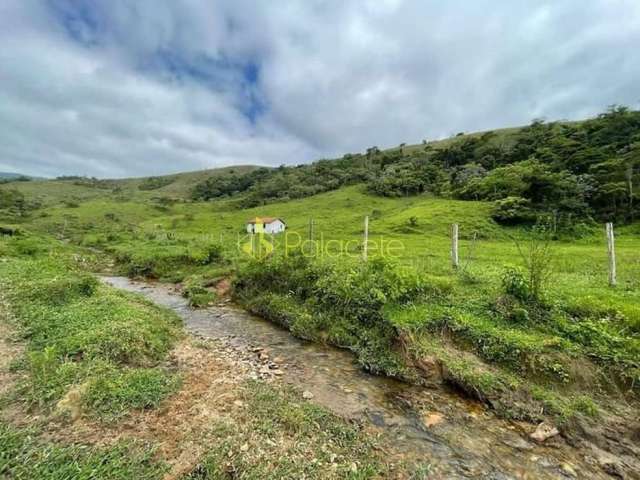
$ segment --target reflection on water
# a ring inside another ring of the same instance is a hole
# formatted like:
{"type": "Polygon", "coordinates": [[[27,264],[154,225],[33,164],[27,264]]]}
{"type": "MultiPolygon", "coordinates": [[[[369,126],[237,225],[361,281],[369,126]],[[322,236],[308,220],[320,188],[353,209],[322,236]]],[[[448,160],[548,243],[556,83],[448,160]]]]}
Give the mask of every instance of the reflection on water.
{"type": "Polygon", "coordinates": [[[262,347],[269,350],[269,356],[287,367],[282,379],[312,393],[316,402],[343,416],[367,419],[393,436],[395,447],[409,459],[421,461],[432,465],[433,478],[534,479],[569,478],[567,464],[580,475],[588,475],[592,479],[609,478],[598,469],[587,464],[577,451],[558,440],[552,445],[537,446],[520,434],[516,426],[496,418],[478,405],[444,388],[420,388],[382,377],[373,376],[361,370],[350,352],[295,339],[288,331],[233,306],[219,306],[195,310],[170,286],[153,283],[135,282],[123,277],[103,277],[106,282],[116,287],[141,294],[158,304],[172,309],[182,317],[189,332],[206,337],[223,339],[234,346],[244,348],[262,347]]]}

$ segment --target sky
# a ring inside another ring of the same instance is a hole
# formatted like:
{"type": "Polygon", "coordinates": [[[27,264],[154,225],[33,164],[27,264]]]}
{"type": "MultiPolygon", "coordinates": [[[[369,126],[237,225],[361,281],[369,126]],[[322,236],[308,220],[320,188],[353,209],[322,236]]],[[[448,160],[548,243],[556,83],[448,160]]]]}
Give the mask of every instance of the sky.
{"type": "Polygon", "coordinates": [[[587,118],[617,103],[640,109],[640,2],[636,0],[277,0],[0,0],[0,170],[38,176],[85,175],[107,178],[154,175],[233,165],[263,165],[298,164],[378,147],[445,138],[452,134],[527,124],[536,117],[550,120],[587,118]]]}

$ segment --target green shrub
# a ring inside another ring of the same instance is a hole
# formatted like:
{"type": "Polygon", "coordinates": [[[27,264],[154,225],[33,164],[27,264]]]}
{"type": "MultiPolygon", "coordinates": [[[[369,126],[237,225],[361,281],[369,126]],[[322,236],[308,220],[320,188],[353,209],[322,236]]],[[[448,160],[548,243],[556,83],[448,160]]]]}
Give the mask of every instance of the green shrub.
{"type": "Polygon", "coordinates": [[[140,277],[161,278],[171,275],[178,269],[187,266],[203,266],[223,262],[222,246],[216,243],[203,245],[195,244],[190,244],[176,240],[170,240],[165,243],[158,241],[148,244],[138,244],[132,247],[119,247],[114,251],[116,261],[124,267],[124,273],[131,277],[140,277]]]}
{"type": "Polygon", "coordinates": [[[503,272],[501,280],[504,292],[520,300],[525,301],[529,300],[531,295],[529,285],[522,270],[515,268],[508,268],[503,272]]]}
{"type": "Polygon", "coordinates": [[[44,279],[33,282],[30,289],[27,293],[28,298],[35,301],[44,300],[48,303],[57,305],[65,303],[78,297],[89,297],[93,295],[98,287],[99,283],[97,279],[92,275],[84,273],[79,273],[75,275],[56,276],[52,278],[44,279]]]}
{"type": "Polygon", "coordinates": [[[142,191],[147,191],[156,190],[169,185],[175,182],[175,177],[169,177],[166,176],[162,177],[149,177],[145,179],[139,184],[138,189],[142,191]]]}
{"type": "Polygon", "coordinates": [[[202,285],[202,279],[191,279],[185,283],[182,291],[182,295],[189,300],[190,307],[203,307],[216,300],[216,294],[202,285]]]}
{"type": "Polygon", "coordinates": [[[47,251],[47,245],[38,239],[34,238],[26,237],[18,237],[12,242],[12,246],[16,252],[20,255],[29,256],[35,256],[39,254],[47,251]]]}
{"type": "Polygon", "coordinates": [[[531,224],[535,223],[537,218],[537,214],[531,207],[531,202],[524,198],[512,196],[496,201],[491,215],[496,222],[506,225],[531,224]]]}

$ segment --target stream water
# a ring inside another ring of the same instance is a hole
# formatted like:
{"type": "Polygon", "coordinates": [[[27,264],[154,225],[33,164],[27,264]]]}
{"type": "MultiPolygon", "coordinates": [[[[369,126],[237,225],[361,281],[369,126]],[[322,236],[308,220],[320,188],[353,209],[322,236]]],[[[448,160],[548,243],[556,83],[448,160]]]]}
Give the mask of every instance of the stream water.
{"type": "Polygon", "coordinates": [[[220,305],[202,309],[191,309],[184,298],[170,286],[156,283],[137,282],[121,277],[104,277],[104,281],[120,289],[138,293],[158,304],[173,310],[182,318],[188,331],[199,336],[221,339],[241,348],[262,347],[268,349],[272,357],[280,357],[287,367],[282,379],[312,393],[313,401],[345,417],[364,419],[385,430],[393,440],[393,448],[411,460],[431,465],[431,478],[534,479],[591,478],[610,478],[588,456],[569,446],[559,436],[540,445],[528,439],[524,426],[496,418],[482,406],[444,387],[425,388],[408,385],[391,379],[370,375],[360,369],[351,352],[298,340],[287,331],[232,305],[220,305]]]}

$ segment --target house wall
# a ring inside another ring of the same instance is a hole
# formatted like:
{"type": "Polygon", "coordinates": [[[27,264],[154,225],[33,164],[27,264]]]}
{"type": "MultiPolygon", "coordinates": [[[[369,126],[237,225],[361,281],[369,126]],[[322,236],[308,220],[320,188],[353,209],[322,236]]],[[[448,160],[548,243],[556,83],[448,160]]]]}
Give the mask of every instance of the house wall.
{"type": "MultiPolygon", "coordinates": [[[[271,234],[275,234],[280,233],[285,231],[286,227],[284,223],[279,220],[275,221],[265,225],[264,233],[271,234]]],[[[255,224],[250,223],[246,225],[246,229],[247,233],[255,233],[255,224]]]]}
{"type": "Polygon", "coordinates": [[[285,229],[285,224],[282,222],[278,220],[275,221],[265,225],[265,233],[272,234],[280,233],[284,231],[285,229]]]}

